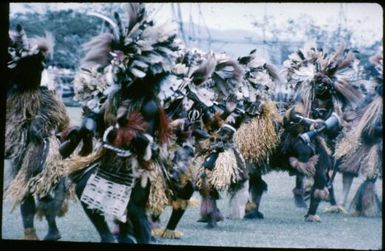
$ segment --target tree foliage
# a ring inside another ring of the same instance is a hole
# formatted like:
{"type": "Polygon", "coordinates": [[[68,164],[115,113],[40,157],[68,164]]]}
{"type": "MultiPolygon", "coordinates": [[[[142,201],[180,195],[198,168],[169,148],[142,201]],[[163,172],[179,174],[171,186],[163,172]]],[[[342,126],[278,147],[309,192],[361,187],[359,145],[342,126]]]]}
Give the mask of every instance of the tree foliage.
{"type": "Polygon", "coordinates": [[[100,32],[102,25],[101,20],[73,10],[68,10],[52,11],[48,9],[42,14],[32,11],[21,14],[20,13],[10,17],[10,29],[15,29],[17,24],[21,24],[25,30],[28,37],[39,36],[43,36],[45,32],[51,32],[55,39],[54,55],[49,64],[64,68],[76,69],[79,65],[79,61],[83,54],[81,45],[100,32]]]}

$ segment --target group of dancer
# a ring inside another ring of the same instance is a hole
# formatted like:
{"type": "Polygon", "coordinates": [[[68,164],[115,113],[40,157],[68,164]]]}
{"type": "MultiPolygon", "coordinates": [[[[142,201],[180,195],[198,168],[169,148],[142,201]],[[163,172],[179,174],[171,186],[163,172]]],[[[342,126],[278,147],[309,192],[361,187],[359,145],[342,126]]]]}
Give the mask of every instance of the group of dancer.
{"type": "Polygon", "coordinates": [[[382,205],[375,192],[375,180],[382,177],[382,51],[370,58],[369,79],[362,79],[355,53],[342,43],[335,51],[326,52],[311,43],[291,54],[280,69],[267,61],[256,56],[256,49],[248,55],[235,59],[223,53],[206,52],[193,48],[186,48],[173,30],[152,20],[143,3],[128,3],[125,13],[114,13],[113,17],[96,14],[110,28],[109,32],[98,35],[84,45],[85,53],[74,80],[75,98],[82,106],[81,125],[73,126],[64,105],[52,90],[40,85],[45,59],[53,49],[51,36],[29,39],[20,25],[9,33],[8,62],[9,79],[7,88],[5,156],[12,164],[12,181],[5,190],[4,199],[12,200],[14,207],[20,206],[24,230],[24,239],[38,240],[34,227],[35,214],[46,217],[49,228],[44,240],[57,240],[61,238],[55,219],[68,211],[68,200],[76,195],[86,214],[97,230],[103,242],[150,243],[152,238],[180,238],[183,234],[175,229],[188,207],[195,191],[201,195],[200,222],[206,222],[208,228],[214,228],[224,217],[216,203],[223,193],[229,193],[230,219],[252,219],[264,217],[259,208],[263,193],[268,189],[262,175],[272,171],[284,171],[295,177],[294,200],[296,206],[308,208],[305,219],[309,223],[322,221],[316,212],[322,200],[331,204],[327,211],[344,212],[350,210],[355,216],[380,216],[382,205]],[[341,204],[337,202],[332,183],[337,172],[342,173],[344,198],[341,204]],[[361,175],[365,180],[359,188],[350,206],[347,199],[353,178],[361,175]],[[165,228],[161,228],[160,217],[167,205],[172,207],[172,212],[165,228]],[[111,231],[108,221],[112,216],[115,227],[111,231]]]}

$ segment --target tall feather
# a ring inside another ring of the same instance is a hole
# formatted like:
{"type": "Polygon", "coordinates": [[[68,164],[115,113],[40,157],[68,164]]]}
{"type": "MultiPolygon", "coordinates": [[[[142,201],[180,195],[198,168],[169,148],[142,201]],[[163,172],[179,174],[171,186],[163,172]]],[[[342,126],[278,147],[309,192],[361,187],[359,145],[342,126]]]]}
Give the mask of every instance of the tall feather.
{"type": "Polygon", "coordinates": [[[94,16],[99,18],[106,22],[112,30],[114,35],[115,39],[117,39],[119,38],[119,34],[118,25],[110,18],[106,16],[99,13],[92,12],[87,14],[90,16],[94,16]]]}
{"type": "Polygon", "coordinates": [[[337,61],[338,58],[341,57],[345,49],[345,44],[343,41],[338,48],[335,53],[330,56],[328,62],[330,66],[333,62],[337,61]]]}
{"type": "Polygon", "coordinates": [[[81,65],[83,66],[87,66],[89,64],[93,65],[96,64],[100,64],[101,66],[105,66],[109,64],[110,62],[110,53],[112,49],[112,43],[114,39],[113,35],[106,33],[99,35],[95,37],[90,41],[86,43],[83,45],[83,49],[86,51],[86,55],[84,57],[81,61],[81,65]]]}
{"type": "Polygon", "coordinates": [[[116,12],[114,12],[114,19],[115,17],[118,33],[118,37],[119,41],[123,42],[124,36],[124,32],[123,34],[124,30],[123,25],[120,17],[118,13],[116,12]]]}
{"type": "Polygon", "coordinates": [[[218,60],[215,71],[226,70],[225,68],[229,67],[229,66],[233,68],[233,75],[232,79],[235,79],[236,81],[240,81],[243,75],[243,69],[242,69],[237,61],[231,58],[226,58],[222,60],[218,60]]]}
{"type": "Polygon", "coordinates": [[[50,55],[52,59],[53,55],[55,42],[55,40],[51,32],[45,32],[45,36],[43,37],[35,37],[30,39],[31,45],[43,53],[46,57],[49,55],[50,55]]]}
{"type": "Polygon", "coordinates": [[[146,13],[145,11],[144,4],[142,3],[128,3],[127,6],[127,13],[129,18],[128,20],[127,29],[129,33],[130,33],[134,26],[138,23],[144,19],[146,13]]]}
{"type": "Polygon", "coordinates": [[[216,59],[212,56],[210,55],[207,59],[207,60],[203,62],[196,68],[191,72],[190,77],[192,80],[194,84],[199,85],[207,80],[211,76],[215,69],[216,63],[216,59]]]}
{"type": "Polygon", "coordinates": [[[279,72],[278,68],[272,64],[268,63],[266,63],[265,62],[264,67],[268,72],[270,76],[271,76],[273,81],[274,81],[278,84],[283,83],[283,81],[282,77],[279,72]]]}
{"type": "Polygon", "coordinates": [[[342,96],[344,103],[356,105],[361,101],[362,97],[361,93],[351,85],[349,84],[347,80],[343,79],[338,79],[333,82],[333,86],[338,93],[342,96]]]}
{"type": "Polygon", "coordinates": [[[339,70],[349,66],[352,64],[355,58],[353,52],[350,51],[346,56],[345,58],[341,59],[337,66],[338,71],[339,70]]]}

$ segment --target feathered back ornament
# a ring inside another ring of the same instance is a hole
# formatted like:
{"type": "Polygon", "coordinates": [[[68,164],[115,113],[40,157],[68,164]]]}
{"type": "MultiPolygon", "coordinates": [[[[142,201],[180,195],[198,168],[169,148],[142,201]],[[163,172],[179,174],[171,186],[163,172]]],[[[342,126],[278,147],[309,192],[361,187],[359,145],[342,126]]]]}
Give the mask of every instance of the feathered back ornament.
{"type": "Polygon", "coordinates": [[[101,34],[95,37],[88,42],[84,44],[85,55],[81,62],[80,69],[75,79],[75,95],[79,101],[88,106],[93,106],[100,110],[109,94],[116,93],[120,89],[124,95],[131,93],[137,93],[140,84],[140,90],[156,94],[159,90],[158,86],[168,81],[160,81],[162,76],[170,72],[174,63],[178,46],[175,29],[165,24],[161,25],[156,24],[149,16],[143,3],[129,3],[125,5],[124,13],[125,19],[121,18],[121,13],[114,13],[112,18],[98,13],[89,13],[89,15],[102,19],[109,27],[109,32],[101,34]]]}
{"type": "Polygon", "coordinates": [[[163,105],[165,105],[166,111],[172,116],[179,114],[182,110],[188,108],[182,108],[184,105],[188,106],[195,102],[203,103],[206,105],[212,105],[211,98],[206,97],[206,93],[213,94],[210,89],[205,88],[201,88],[201,84],[207,81],[211,76],[215,69],[216,61],[213,55],[207,54],[200,50],[195,48],[184,48],[176,52],[178,55],[172,69],[172,73],[162,80],[158,97],[163,105]]]}
{"type": "Polygon", "coordinates": [[[8,67],[10,75],[10,83],[18,85],[18,88],[25,89],[36,88],[40,86],[41,78],[41,74],[44,68],[44,62],[47,57],[53,53],[54,41],[52,34],[46,32],[45,37],[36,37],[28,39],[21,25],[17,25],[16,31],[11,31],[9,35],[8,58],[8,67]]]}
{"type": "Polygon", "coordinates": [[[142,79],[149,75],[153,76],[167,72],[170,72],[176,55],[175,52],[179,47],[174,40],[176,36],[175,29],[166,25],[155,25],[154,21],[149,18],[143,3],[127,3],[125,14],[129,17],[125,25],[121,19],[119,14],[115,12],[113,19],[100,14],[91,13],[91,15],[101,18],[110,26],[112,33],[102,34],[87,42],[84,47],[87,52],[82,61],[83,66],[87,64],[98,64],[104,67],[110,64],[113,68],[113,82],[121,86],[129,86],[138,79],[142,79]]]}
{"type": "Polygon", "coordinates": [[[37,36],[29,39],[26,34],[24,30],[20,24],[18,24],[15,31],[9,31],[9,40],[8,53],[9,57],[8,62],[8,68],[13,69],[17,64],[20,59],[37,55],[37,54],[41,54],[43,60],[49,56],[47,55],[53,55],[54,42],[54,38],[52,34],[48,32],[45,32],[45,37],[39,37],[37,36]]]}
{"type": "Polygon", "coordinates": [[[179,63],[183,64],[188,67],[196,66],[202,63],[202,62],[205,58],[207,54],[207,53],[204,52],[197,48],[193,48],[191,49],[185,48],[185,49],[180,51],[181,54],[177,63],[179,63]]]}
{"type": "Polygon", "coordinates": [[[27,35],[26,34],[24,30],[20,24],[18,24],[15,31],[10,31],[9,34],[9,50],[11,50],[18,56],[22,56],[20,55],[24,52],[28,52],[28,51],[30,48],[27,35]]]}
{"type": "Polygon", "coordinates": [[[212,52],[204,54],[200,51],[196,51],[191,54],[185,53],[188,55],[183,58],[189,69],[187,76],[187,80],[188,92],[198,99],[206,105],[212,105],[213,100],[220,102],[225,100],[230,94],[238,92],[240,90],[242,75],[243,77],[243,70],[239,63],[224,54],[216,54],[212,52]]]}
{"type": "MultiPolygon", "coordinates": [[[[172,114],[178,114],[181,108],[182,101],[186,96],[190,90],[189,85],[191,86],[191,82],[199,85],[212,74],[208,72],[212,70],[212,63],[207,63],[200,65],[205,57],[204,53],[198,49],[193,49],[181,48],[180,50],[176,51],[177,57],[172,69],[172,74],[167,75],[162,81],[160,85],[160,90],[158,96],[163,107],[163,104],[166,109],[172,109],[172,114]],[[176,104],[178,107],[174,107],[176,104]]],[[[214,65],[215,67],[215,60],[214,65]]]]}

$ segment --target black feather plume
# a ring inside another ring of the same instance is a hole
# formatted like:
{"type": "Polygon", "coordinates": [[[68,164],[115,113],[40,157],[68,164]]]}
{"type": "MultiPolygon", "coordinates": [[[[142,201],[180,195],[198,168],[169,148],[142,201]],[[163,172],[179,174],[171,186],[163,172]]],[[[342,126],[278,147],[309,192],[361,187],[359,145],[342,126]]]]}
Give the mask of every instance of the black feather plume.
{"type": "Polygon", "coordinates": [[[124,31],[123,25],[120,17],[118,13],[116,12],[114,12],[114,18],[115,18],[118,29],[118,37],[120,42],[123,43],[124,39],[124,35],[123,31],[124,31]]]}

